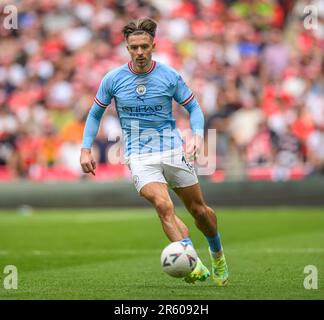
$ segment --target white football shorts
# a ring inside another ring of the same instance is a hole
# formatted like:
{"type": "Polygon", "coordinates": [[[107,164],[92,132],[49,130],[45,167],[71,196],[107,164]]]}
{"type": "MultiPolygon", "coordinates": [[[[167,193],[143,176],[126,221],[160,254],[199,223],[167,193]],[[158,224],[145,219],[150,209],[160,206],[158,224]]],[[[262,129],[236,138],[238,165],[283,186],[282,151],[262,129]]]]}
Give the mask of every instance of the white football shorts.
{"type": "Polygon", "coordinates": [[[158,182],[168,184],[170,188],[188,187],[199,182],[193,166],[188,161],[182,148],[177,148],[179,149],[170,150],[159,153],[144,154],[133,156],[131,155],[127,162],[129,168],[131,172],[134,184],[138,192],[140,192],[141,188],[147,184],[153,182],[158,182]]]}

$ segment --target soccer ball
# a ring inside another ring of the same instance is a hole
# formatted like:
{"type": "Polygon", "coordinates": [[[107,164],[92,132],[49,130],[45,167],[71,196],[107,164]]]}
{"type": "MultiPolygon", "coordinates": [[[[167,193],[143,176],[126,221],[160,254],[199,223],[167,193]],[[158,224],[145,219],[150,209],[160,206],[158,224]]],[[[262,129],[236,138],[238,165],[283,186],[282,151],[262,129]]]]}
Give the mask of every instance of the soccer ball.
{"type": "Polygon", "coordinates": [[[162,252],[161,257],[161,264],[163,271],[173,277],[180,278],[184,277],[193,271],[196,266],[197,262],[197,254],[195,250],[191,245],[183,243],[180,241],[176,241],[178,242],[173,242],[166,246],[162,252]]]}

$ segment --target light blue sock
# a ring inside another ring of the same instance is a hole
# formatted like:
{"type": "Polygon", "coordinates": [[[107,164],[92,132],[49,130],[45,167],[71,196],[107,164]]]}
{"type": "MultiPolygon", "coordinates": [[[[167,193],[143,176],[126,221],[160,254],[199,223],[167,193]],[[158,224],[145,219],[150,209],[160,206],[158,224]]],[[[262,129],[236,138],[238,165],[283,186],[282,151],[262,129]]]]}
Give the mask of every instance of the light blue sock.
{"type": "Polygon", "coordinates": [[[213,252],[211,253],[216,253],[222,250],[222,247],[220,237],[220,233],[219,235],[218,231],[214,237],[211,237],[205,236],[209,244],[210,250],[213,252]]]}
{"type": "Polygon", "coordinates": [[[189,238],[191,237],[188,237],[183,239],[180,241],[186,245],[188,245],[188,244],[192,246],[193,248],[193,244],[191,239],[189,238]]]}

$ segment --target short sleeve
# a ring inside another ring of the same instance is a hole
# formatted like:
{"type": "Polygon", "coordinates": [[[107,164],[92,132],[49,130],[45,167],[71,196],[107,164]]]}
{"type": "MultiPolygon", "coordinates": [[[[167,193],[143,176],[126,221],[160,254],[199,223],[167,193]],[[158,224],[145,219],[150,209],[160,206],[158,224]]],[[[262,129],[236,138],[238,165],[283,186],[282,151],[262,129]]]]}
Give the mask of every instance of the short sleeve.
{"type": "Polygon", "coordinates": [[[108,106],[110,104],[113,97],[112,92],[112,83],[111,78],[109,74],[107,74],[102,80],[100,84],[99,88],[94,99],[95,102],[100,106],[104,108],[108,106]]]}
{"type": "Polygon", "coordinates": [[[186,84],[180,75],[178,75],[176,84],[174,96],[175,101],[184,106],[185,105],[189,103],[194,97],[193,93],[191,91],[186,84]]]}

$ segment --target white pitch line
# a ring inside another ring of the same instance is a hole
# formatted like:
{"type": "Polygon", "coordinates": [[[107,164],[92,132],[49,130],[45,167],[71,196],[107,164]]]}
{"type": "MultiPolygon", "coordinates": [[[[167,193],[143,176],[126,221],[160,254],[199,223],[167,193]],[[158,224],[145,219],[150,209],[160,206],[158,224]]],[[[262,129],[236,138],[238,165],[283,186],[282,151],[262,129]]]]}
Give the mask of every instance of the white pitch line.
{"type": "Polygon", "coordinates": [[[85,250],[81,251],[69,250],[54,250],[50,251],[40,250],[25,251],[25,254],[40,255],[46,256],[49,255],[61,255],[70,256],[91,255],[101,255],[122,254],[128,255],[149,254],[153,254],[158,253],[161,251],[159,250],[141,250],[119,249],[114,249],[112,250],[85,250]]]}
{"type": "Polygon", "coordinates": [[[271,254],[276,253],[295,254],[304,253],[324,253],[324,248],[259,248],[261,249],[255,248],[245,248],[239,249],[235,248],[237,249],[231,249],[225,250],[232,253],[239,253],[239,252],[256,254],[261,253],[267,253],[271,254]]]}
{"type": "MultiPolygon", "coordinates": [[[[102,255],[123,254],[127,255],[150,254],[160,254],[161,250],[157,249],[141,250],[128,249],[86,250],[42,250],[32,249],[34,250],[23,251],[25,252],[10,251],[0,250],[0,255],[18,254],[21,255],[45,256],[54,255],[73,256],[88,255],[102,255]]],[[[229,248],[224,251],[230,254],[285,254],[289,255],[294,254],[324,254],[324,248],[259,248],[245,248],[239,249],[237,248],[233,249],[229,248]]],[[[199,254],[207,250],[205,248],[196,248],[199,254]]]]}

